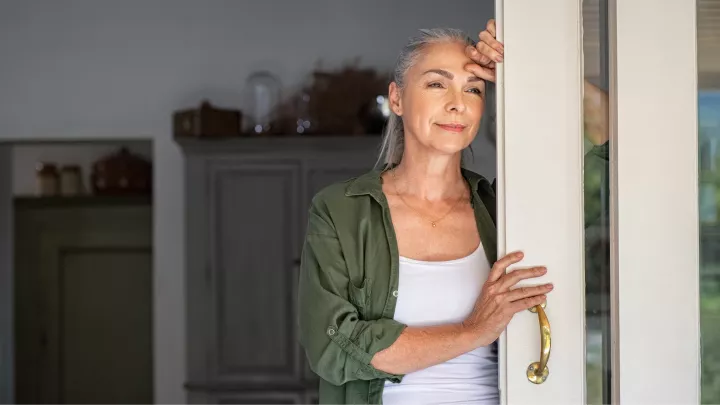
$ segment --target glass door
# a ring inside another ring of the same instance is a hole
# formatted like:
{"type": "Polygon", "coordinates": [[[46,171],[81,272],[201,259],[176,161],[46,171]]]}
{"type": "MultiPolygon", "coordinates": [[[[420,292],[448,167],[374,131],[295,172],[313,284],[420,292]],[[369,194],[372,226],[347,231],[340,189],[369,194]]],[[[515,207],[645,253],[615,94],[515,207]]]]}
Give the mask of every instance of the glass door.
{"type": "Polygon", "coordinates": [[[501,386],[503,403],[720,403],[720,293],[720,179],[718,175],[720,123],[720,0],[672,1],[566,0],[497,0],[496,5],[498,36],[505,46],[504,62],[498,72],[498,154],[500,254],[522,248],[526,253],[524,266],[544,264],[549,270],[545,280],[556,284],[544,310],[515,317],[501,340],[501,386]]]}

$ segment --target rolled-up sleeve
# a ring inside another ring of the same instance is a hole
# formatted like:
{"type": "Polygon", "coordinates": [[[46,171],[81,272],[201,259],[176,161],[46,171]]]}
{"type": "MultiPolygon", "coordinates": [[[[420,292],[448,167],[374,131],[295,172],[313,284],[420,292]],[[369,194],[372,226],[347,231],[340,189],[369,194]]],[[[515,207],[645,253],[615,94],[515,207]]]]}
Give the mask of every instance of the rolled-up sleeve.
{"type": "Polygon", "coordinates": [[[323,204],[315,199],[309,211],[308,227],[302,254],[298,293],[299,337],[312,370],[326,381],[339,386],[353,380],[385,379],[399,383],[404,375],[385,373],[369,364],[376,353],[389,347],[395,342],[406,326],[392,319],[360,320],[358,309],[348,299],[349,274],[336,231],[323,204]]]}

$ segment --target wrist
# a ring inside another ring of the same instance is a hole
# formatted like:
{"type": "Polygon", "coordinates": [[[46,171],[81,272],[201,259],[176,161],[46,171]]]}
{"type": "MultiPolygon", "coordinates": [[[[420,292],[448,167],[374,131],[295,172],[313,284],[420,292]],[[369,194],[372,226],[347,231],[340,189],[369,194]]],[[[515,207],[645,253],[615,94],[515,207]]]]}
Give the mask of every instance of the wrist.
{"type": "Polygon", "coordinates": [[[476,325],[470,325],[466,322],[462,322],[459,326],[458,331],[458,339],[463,348],[465,348],[469,351],[485,345],[484,342],[483,335],[480,331],[482,330],[476,325]]]}

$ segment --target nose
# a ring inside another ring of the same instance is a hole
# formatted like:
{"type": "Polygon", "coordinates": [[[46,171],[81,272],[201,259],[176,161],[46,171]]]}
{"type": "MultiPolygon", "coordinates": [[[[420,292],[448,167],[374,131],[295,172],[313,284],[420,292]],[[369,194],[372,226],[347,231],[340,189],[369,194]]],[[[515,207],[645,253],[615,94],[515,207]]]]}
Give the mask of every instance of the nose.
{"type": "Polygon", "coordinates": [[[453,113],[462,113],[466,110],[466,106],[464,102],[463,91],[449,91],[447,94],[448,100],[446,104],[446,111],[453,113]]]}

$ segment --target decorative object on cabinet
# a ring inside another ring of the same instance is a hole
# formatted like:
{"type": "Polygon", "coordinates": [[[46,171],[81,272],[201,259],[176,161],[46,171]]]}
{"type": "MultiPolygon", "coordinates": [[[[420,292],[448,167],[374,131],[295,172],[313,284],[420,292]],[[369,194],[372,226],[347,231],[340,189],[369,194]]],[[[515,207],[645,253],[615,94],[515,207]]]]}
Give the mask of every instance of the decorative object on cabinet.
{"type": "Polygon", "coordinates": [[[198,108],[178,111],[173,114],[173,133],[175,137],[192,137],[209,138],[239,136],[242,131],[242,122],[243,116],[241,110],[223,109],[219,108],[213,105],[207,100],[203,100],[198,108]]]}
{"type": "Polygon", "coordinates": [[[80,166],[75,164],[71,164],[67,165],[62,165],[60,172],[60,194],[64,196],[75,196],[83,194],[85,192],[82,179],[82,170],[80,166]]]}
{"type": "Polygon", "coordinates": [[[59,175],[56,163],[46,162],[39,162],[36,167],[36,194],[39,196],[56,196],[59,192],[59,175]]]}
{"type": "Polygon", "coordinates": [[[123,147],[115,153],[105,156],[93,164],[92,168],[91,181],[94,194],[103,195],[120,195],[143,194],[150,194],[152,187],[152,164],[144,158],[138,155],[131,153],[128,149],[123,147]]]}
{"type": "Polygon", "coordinates": [[[281,86],[279,78],[268,71],[261,71],[251,74],[247,79],[245,85],[245,94],[247,110],[249,113],[249,132],[256,134],[262,134],[277,133],[277,129],[273,127],[277,107],[280,101],[280,92],[281,86]]]}
{"type": "Polygon", "coordinates": [[[376,114],[378,96],[385,97],[390,75],[380,73],[374,69],[358,67],[359,59],[338,70],[329,71],[318,68],[312,72],[310,84],[304,87],[278,107],[276,126],[280,133],[289,134],[335,135],[340,134],[356,135],[361,134],[379,134],[386,120],[376,114]]]}
{"type": "Polygon", "coordinates": [[[380,134],[382,131],[390,115],[389,102],[387,97],[383,95],[378,95],[362,105],[358,113],[358,119],[366,134],[380,134]]]}

